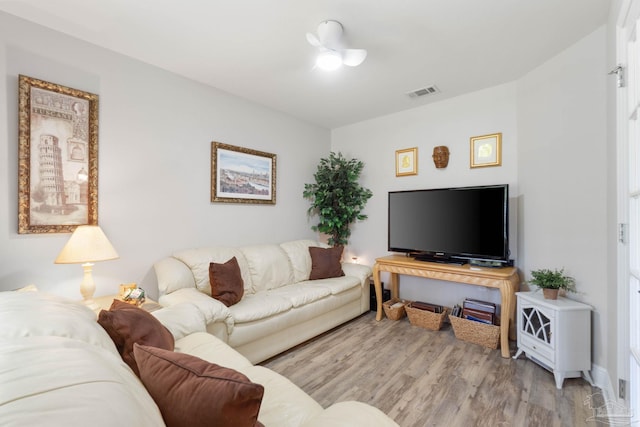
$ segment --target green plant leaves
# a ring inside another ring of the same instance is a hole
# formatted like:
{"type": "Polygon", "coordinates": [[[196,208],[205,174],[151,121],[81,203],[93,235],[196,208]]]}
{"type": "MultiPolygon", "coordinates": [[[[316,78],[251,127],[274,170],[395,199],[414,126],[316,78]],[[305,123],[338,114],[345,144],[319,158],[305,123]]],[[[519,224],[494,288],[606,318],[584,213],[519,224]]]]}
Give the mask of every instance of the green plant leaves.
{"type": "Polygon", "coordinates": [[[316,182],[311,184],[307,183],[304,187],[303,196],[311,201],[311,205],[308,211],[308,215],[319,215],[319,224],[312,226],[312,230],[329,235],[328,243],[333,246],[347,244],[350,233],[350,224],[357,220],[363,220],[367,218],[362,212],[368,200],[373,194],[370,190],[362,187],[358,181],[365,164],[357,159],[347,159],[340,153],[331,152],[329,157],[321,159],[314,177],[316,182]]]}
{"type": "Polygon", "coordinates": [[[532,279],[527,282],[540,288],[557,289],[564,289],[571,292],[575,292],[576,291],[574,278],[565,274],[563,269],[558,270],[556,269],[552,270],[548,269],[531,270],[532,279]]]}

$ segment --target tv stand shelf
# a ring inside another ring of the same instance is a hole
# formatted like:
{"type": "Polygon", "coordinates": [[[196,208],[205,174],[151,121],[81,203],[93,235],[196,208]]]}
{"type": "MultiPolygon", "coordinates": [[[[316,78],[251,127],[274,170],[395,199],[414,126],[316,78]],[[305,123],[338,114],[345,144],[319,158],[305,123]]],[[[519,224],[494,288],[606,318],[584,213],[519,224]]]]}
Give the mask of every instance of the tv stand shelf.
{"type": "Polygon", "coordinates": [[[467,284],[499,289],[501,294],[501,312],[500,323],[501,355],[505,358],[510,358],[509,339],[515,340],[515,324],[514,320],[516,303],[515,292],[519,290],[519,276],[516,267],[491,268],[473,267],[467,264],[461,266],[457,265],[420,261],[406,256],[396,255],[377,258],[373,270],[373,274],[377,303],[376,321],[380,321],[382,317],[382,291],[380,273],[385,271],[390,273],[390,288],[392,298],[399,298],[399,282],[398,278],[399,274],[467,284]]]}

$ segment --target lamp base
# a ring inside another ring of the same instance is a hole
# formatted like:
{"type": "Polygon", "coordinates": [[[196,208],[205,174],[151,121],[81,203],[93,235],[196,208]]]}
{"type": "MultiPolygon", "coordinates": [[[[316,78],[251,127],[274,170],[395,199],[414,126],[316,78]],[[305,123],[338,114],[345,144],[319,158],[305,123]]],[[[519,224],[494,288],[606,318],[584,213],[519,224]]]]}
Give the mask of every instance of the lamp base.
{"type": "Polygon", "coordinates": [[[93,263],[83,263],[82,266],[84,271],[83,278],[80,288],[81,293],[83,297],[83,303],[97,313],[101,308],[93,299],[93,295],[96,288],[93,279],[92,275],[92,271],[93,263]]]}
{"type": "Polygon", "coordinates": [[[100,311],[102,307],[100,307],[93,299],[89,299],[87,300],[83,300],[82,303],[96,313],[100,311]]]}

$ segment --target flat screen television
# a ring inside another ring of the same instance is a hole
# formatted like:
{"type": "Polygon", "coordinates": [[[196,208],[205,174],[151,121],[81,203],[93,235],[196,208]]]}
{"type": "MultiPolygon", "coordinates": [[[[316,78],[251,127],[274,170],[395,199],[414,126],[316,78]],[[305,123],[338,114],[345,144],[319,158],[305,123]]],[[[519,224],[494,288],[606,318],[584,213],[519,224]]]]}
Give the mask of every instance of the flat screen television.
{"type": "Polygon", "coordinates": [[[508,184],[498,185],[388,192],[388,250],[392,252],[400,252],[409,254],[419,260],[464,264],[470,262],[482,265],[497,266],[509,265],[508,195],[508,184]]]}

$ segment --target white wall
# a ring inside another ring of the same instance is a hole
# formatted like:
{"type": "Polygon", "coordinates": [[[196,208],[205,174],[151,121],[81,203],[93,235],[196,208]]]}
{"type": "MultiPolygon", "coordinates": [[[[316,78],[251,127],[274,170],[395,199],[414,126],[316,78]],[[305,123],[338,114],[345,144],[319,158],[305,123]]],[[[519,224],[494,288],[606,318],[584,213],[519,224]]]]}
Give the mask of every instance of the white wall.
{"type": "MultiPolygon", "coordinates": [[[[607,367],[606,347],[607,315],[607,232],[606,91],[606,33],[603,27],[517,81],[422,107],[336,129],[332,133],[332,150],[357,157],[366,163],[362,184],[375,194],[365,209],[370,218],[355,226],[348,250],[372,265],[377,257],[387,255],[387,192],[393,190],[432,188],[500,183],[510,183],[510,229],[512,254],[524,280],[529,277],[529,270],[542,267],[564,268],[575,277],[581,294],[573,297],[588,302],[595,307],[593,319],[593,363],[607,367]],[[469,169],[469,137],[495,132],[503,132],[503,163],[501,167],[469,169]],[[419,151],[418,176],[395,177],[394,150],[416,146],[419,151]],[[447,169],[437,170],[431,160],[432,148],[438,145],[449,145],[451,159],[447,169]]],[[[499,302],[498,292],[476,287],[402,276],[400,289],[402,298],[426,300],[449,305],[460,302],[465,296],[475,296],[499,302]]]]}
{"type": "Polygon", "coordinates": [[[579,294],[571,297],[588,303],[595,307],[593,318],[593,362],[606,367],[608,342],[607,335],[609,289],[615,289],[615,283],[607,283],[607,181],[609,177],[607,157],[607,107],[606,29],[602,27],[559,55],[529,73],[518,81],[518,179],[520,190],[519,240],[520,266],[525,272],[539,268],[565,268],[566,272],[575,277],[579,294]]]}
{"type": "Polygon", "coordinates": [[[330,131],[306,123],[212,88],[185,79],[132,59],[0,13],[0,82],[0,225],[0,290],[7,290],[33,283],[46,290],[77,298],[82,268],[78,265],[54,265],[53,261],[70,234],[36,235],[17,235],[17,170],[18,148],[17,111],[18,75],[22,74],[93,93],[99,94],[99,223],[120,255],[120,259],[96,264],[94,272],[98,295],[114,293],[119,283],[138,282],[152,294],[157,293],[152,264],[177,249],[217,244],[244,245],[316,237],[306,216],[308,202],[302,198],[304,182],[311,182],[319,158],[327,155],[330,147],[330,131]],[[210,203],[210,144],[213,140],[277,154],[277,202],[276,206],[210,203]]]}
{"type": "MultiPolygon", "coordinates": [[[[373,264],[376,258],[387,254],[387,195],[388,191],[506,183],[510,185],[511,201],[510,242],[513,257],[517,259],[516,213],[515,198],[518,194],[517,183],[517,138],[515,84],[510,83],[383,117],[336,129],[332,133],[332,150],[361,159],[365,164],[362,184],[373,191],[374,195],[367,205],[365,212],[370,217],[365,221],[355,225],[348,250],[367,263],[373,264]],[[502,166],[470,169],[470,137],[488,134],[502,131],[502,166]],[[418,175],[395,177],[395,150],[418,146],[418,175]],[[433,146],[448,145],[451,154],[447,168],[437,170],[432,159],[433,146]]],[[[413,300],[425,300],[450,306],[461,301],[466,295],[499,302],[499,293],[480,287],[425,280],[407,276],[401,279],[401,297],[413,300]]]]}

